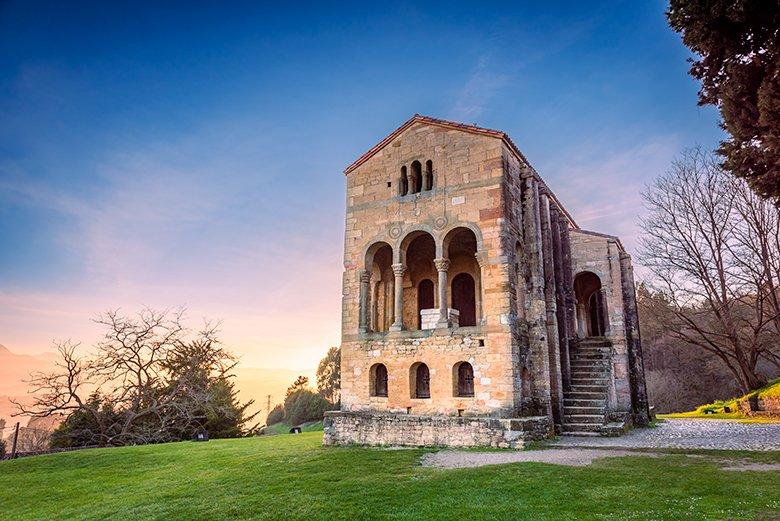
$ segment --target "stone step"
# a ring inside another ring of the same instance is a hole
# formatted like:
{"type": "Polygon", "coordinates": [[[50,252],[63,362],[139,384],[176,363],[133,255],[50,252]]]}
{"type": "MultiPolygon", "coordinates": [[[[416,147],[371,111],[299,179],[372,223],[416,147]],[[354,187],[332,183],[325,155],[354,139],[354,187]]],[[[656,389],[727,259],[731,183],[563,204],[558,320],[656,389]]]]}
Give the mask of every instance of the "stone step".
{"type": "Polygon", "coordinates": [[[564,414],[564,423],[577,424],[588,424],[595,423],[600,425],[604,423],[604,414],[582,414],[570,415],[564,414]]]}
{"type": "Polygon", "coordinates": [[[576,423],[564,423],[562,426],[562,432],[599,432],[601,425],[592,423],[584,423],[580,424],[576,423]]]}
{"type": "Polygon", "coordinates": [[[610,366],[610,362],[606,360],[602,361],[594,360],[570,360],[570,368],[573,370],[608,370],[610,366]]]}
{"type": "Polygon", "coordinates": [[[606,392],[604,391],[599,392],[585,391],[576,391],[572,390],[565,394],[565,399],[582,400],[605,400],[606,396],[606,392]]]}
{"type": "Polygon", "coordinates": [[[571,378],[605,378],[609,375],[605,372],[599,371],[575,371],[570,373],[571,378]]]}
{"type": "Polygon", "coordinates": [[[569,398],[568,393],[564,395],[564,408],[569,406],[574,407],[598,407],[603,409],[606,405],[606,400],[600,399],[585,399],[569,398]]]}
{"type": "Polygon", "coordinates": [[[571,391],[576,392],[606,392],[606,386],[602,384],[601,385],[580,384],[571,386],[571,391]]]}
{"type": "Polygon", "coordinates": [[[603,418],[605,410],[605,406],[572,406],[564,405],[564,416],[581,415],[599,415],[603,418]]]}
{"type": "Polygon", "coordinates": [[[608,367],[610,361],[604,360],[589,359],[579,360],[575,359],[570,361],[571,367],[608,367]]]}
{"type": "Polygon", "coordinates": [[[571,431],[567,432],[562,432],[561,435],[564,436],[568,436],[573,437],[577,436],[586,437],[597,437],[602,435],[598,432],[578,431],[571,431]]]}
{"type": "Polygon", "coordinates": [[[603,379],[571,379],[571,388],[574,389],[583,386],[590,387],[594,387],[602,389],[606,386],[606,381],[603,379]]]}

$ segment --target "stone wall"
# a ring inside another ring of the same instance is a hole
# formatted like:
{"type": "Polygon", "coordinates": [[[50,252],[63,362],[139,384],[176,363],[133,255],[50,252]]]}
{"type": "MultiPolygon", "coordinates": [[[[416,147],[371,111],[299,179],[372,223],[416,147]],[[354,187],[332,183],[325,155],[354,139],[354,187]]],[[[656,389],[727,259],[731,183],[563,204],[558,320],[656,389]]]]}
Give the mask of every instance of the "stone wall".
{"type": "Polygon", "coordinates": [[[377,446],[430,446],[522,448],[527,441],[542,439],[551,435],[551,425],[548,417],[504,418],[433,416],[423,416],[400,414],[373,414],[350,412],[333,411],[325,413],[323,445],[347,445],[351,444],[377,446]]]}

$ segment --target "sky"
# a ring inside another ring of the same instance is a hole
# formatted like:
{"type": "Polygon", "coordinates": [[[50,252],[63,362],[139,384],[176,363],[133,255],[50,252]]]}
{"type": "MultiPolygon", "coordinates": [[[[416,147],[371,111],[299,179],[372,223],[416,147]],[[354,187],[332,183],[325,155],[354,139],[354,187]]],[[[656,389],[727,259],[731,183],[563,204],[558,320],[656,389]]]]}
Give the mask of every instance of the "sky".
{"type": "Polygon", "coordinates": [[[103,310],[118,308],[130,314],[145,306],[160,309],[184,305],[194,327],[204,318],[222,321],[222,339],[251,367],[311,369],[330,346],[339,344],[345,167],[415,113],[475,124],[507,132],[583,228],[619,235],[630,252],[636,252],[642,189],[686,147],[714,148],[723,135],[714,108],[697,106],[697,83],[687,74],[689,53],[664,20],[664,2],[451,2],[399,3],[122,2],[0,2],[0,343],[18,353],[48,350],[55,339],[94,342],[100,332],[90,319],[103,310]]]}

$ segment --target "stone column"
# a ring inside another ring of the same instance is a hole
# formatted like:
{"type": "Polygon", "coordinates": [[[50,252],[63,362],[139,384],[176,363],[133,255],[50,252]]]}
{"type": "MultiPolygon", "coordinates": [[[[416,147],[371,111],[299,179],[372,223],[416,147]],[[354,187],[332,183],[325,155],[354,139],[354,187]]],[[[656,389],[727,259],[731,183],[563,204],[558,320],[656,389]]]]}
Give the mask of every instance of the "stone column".
{"type": "Polygon", "coordinates": [[[565,219],[555,205],[550,208],[550,224],[552,236],[554,267],[556,311],[559,345],[562,384],[565,391],[570,389],[570,364],[569,341],[568,320],[566,314],[567,310],[565,299],[565,279],[560,227],[561,221],[565,219]]]}
{"type": "Polygon", "coordinates": [[[479,306],[479,325],[486,325],[486,318],[484,310],[485,308],[485,289],[484,285],[485,277],[485,271],[488,261],[488,257],[486,251],[479,251],[474,254],[480,269],[479,288],[480,293],[479,306]]]}
{"type": "Polygon", "coordinates": [[[407,267],[403,264],[393,264],[392,267],[395,279],[394,288],[394,310],[395,314],[394,321],[390,328],[391,331],[401,331],[404,329],[403,318],[403,277],[407,267]]]}
{"type": "Polygon", "coordinates": [[[602,315],[602,321],[604,329],[604,336],[607,337],[611,336],[611,324],[607,299],[608,295],[607,290],[603,285],[599,291],[601,298],[601,305],[599,310],[602,315]]]}
{"type": "Polygon", "coordinates": [[[360,273],[360,284],[359,307],[359,333],[366,333],[368,330],[368,325],[370,309],[370,298],[369,294],[370,288],[371,272],[367,270],[362,270],[360,273]]]}
{"type": "Polygon", "coordinates": [[[523,221],[525,241],[524,245],[528,267],[529,281],[526,304],[526,320],[528,328],[529,353],[533,370],[533,396],[538,408],[536,414],[552,417],[549,350],[548,343],[546,303],[544,288],[544,264],[540,215],[540,197],[538,183],[533,172],[529,171],[523,175],[525,198],[524,202],[523,221]]]}
{"type": "Polygon", "coordinates": [[[563,416],[563,383],[561,371],[561,362],[557,313],[555,263],[552,227],[551,206],[549,196],[545,193],[540,195],[540,215],[542,256],[544,281],[544,292],[546,311],[547,341],[549,354],[550,387],[551,403],[554,421],[557,424],[562,424],[563,416]]]}
{"type": "Polygon", "coordinates": [[[646,425],[650,422],[649,406],[644,373],[642,351],[636,295],[631,257],[625,253],[620,253],[621,287],[624,306],[624,317],[628,358],[628,372],[632,403],[633,422],[640,425],[646,425]]]}
{"type": "Polygon", "coordinates": [[[449,318],[448,303],[448,294],[447,290],[448,284],[448,270],[451,262],[445,258],[439,258],[434,260],[434,264],[438,273],[438,295],[440,316],[437,324],[437,328],[449,328],[451,325],[449,318]]]}

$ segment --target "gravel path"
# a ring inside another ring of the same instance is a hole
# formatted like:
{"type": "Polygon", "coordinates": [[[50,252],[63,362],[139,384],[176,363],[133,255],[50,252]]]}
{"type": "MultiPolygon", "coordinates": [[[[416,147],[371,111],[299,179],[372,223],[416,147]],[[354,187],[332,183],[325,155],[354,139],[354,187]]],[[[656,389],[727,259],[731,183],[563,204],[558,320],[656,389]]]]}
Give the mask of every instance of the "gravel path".
{"type": "Polygon", "coordinates": [[[557,449],[526,451],[507,451],[485,452],[448,450],[425,454],[420,461],[422,466],[442,468],[458,468],[477,467],[489,465],[525,462],[534,462],[555,464],[571,466],[587,466],[596,459],[608,457],[620,457],[629,455],[640,456],[656,456],[650,453],[641,453],[622,450],[586,449],[576,450],[570,449],[557,449]]]}
{"type": "Polygon", "coordinates": [[[729,420],[716,420],[670,419],[658,424],[655,428],[634,429],[626,435],[612,438],[602,437],[562,437],[549,444],[555,447],[619,448],[652,448],[712,449],[763,451],[780,450],[780,423],[770,424],[746,423],[729,420]]]}

